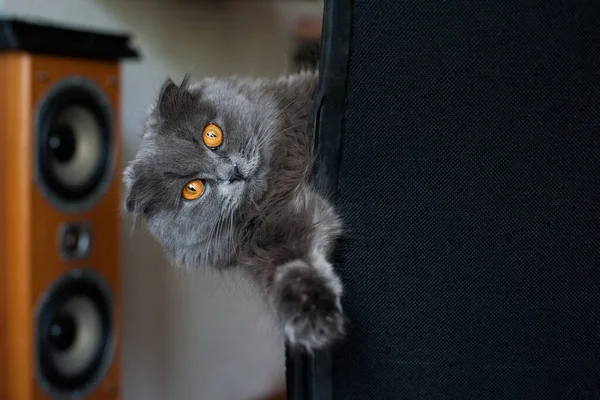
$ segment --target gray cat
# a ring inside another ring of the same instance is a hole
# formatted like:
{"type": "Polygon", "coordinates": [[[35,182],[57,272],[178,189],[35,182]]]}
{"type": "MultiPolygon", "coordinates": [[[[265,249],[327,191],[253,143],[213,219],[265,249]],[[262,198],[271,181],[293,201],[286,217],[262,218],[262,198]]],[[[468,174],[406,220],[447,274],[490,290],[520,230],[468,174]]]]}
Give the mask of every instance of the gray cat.
{"type": "Polygon", "coordinates": [[[345,319],[341,307],[342,286],[329,260],[334,243],[341,233],[341,222],[331,205],[316,191],[311,182],[312,154],[313,143],[307,132],[307,121],[317,83],[317,73],[304,72],[272,80],[242,79],[205,79],[190,85],[187,76],[179,86],[167,79],[147,120],[141,146],[135,158],[125,170],[126,196],[125,207],[137,220],[144,218],[150,231],[176,263],[187,266],[220,268],[237,267],[245,269],[259,285],[279,317],[287,341],[293,347],[311,351],[329,346],[343,335],[345,319]]]}

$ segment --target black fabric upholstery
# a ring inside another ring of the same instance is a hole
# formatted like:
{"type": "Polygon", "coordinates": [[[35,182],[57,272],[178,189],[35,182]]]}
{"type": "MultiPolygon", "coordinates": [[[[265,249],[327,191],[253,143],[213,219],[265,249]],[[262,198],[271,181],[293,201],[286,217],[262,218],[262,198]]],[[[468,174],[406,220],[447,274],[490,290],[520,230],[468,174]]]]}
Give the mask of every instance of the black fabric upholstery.
{"type": "Polygon", "coordinates": [[[347,340],[332,352],[331,384],[335,400],[420,399],[492,400],[497,399],[600,399],[600,3],[596,1],[461,1],[355,0],[353,7],[338,185],[335,198],[347,226],[339,269],[346,287],[344,307],[350,319],[347,340]]]}

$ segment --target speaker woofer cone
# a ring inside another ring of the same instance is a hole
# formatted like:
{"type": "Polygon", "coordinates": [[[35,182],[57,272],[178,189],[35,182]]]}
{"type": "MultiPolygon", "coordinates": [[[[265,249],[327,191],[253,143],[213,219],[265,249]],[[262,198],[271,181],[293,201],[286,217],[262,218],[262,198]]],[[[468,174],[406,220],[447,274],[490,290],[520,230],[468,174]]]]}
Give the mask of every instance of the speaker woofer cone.
{"type": "Polygon", "coordinates": [[[113,357],[114,348],[113,301],[105,283],[97,274],[85,270],[72,270],[55,282],[40,303],[37,315],[36,342],[37,346],[36,357],[37,375],[42,387],[51,395],[79,395],[93,389],[103,377],[113,357]]]}
{"type": "Polygon", "coordinates": [[[112,121],[111,109],[103,93],[90,82],[80,77],[64,79],[52,88],[42,100],[38,108],[37,119],[37,176],[40,185],[49,199],[62,209],[79,209],[88,207],[101,196],[112,176],[112,121]]]}

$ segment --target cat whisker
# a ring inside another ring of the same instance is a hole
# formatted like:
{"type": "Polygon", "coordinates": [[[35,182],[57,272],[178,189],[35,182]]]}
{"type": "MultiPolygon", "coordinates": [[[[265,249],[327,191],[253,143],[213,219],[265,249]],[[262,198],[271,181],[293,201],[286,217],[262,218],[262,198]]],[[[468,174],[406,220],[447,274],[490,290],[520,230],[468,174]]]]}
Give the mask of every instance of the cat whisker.
{"type": "MultiPolygon", "coordinates": [[[[271,139],[275,138],[276,139],[284,133],[290,130],[304,126],[308,123],[304,122],[303,122],[288,127],[273,134],[272,135],[264,134],[265,138],[267,139],[271,138],[271,139]]],[[[263,138],[257,145],[257,147],[262,147],[265,141],[263,138]]]]}
{"type": "Polygon", "coordinates": [[[277,122],[279,121],[279,117],[291,106],[298,101],[298,97],[289,103],[276,113],[275,116],[271,117],[271,120],[268,126],[264,129],[262,129],[262,124],[264,124],[264,120],[261,124],[261,128],[257,131],[266,136],[269,136],[264,132],[268,132],[272,125],[277,122]]]}
{"type": "Polygon", "coordinates": [[[272,138],[268,130],[272,126],[273,122],[271,122],[267,128],[267,129],[263,129],[261,128],[256,132],[258,133],[254,138],[253,143],[254,141],[254,147],[257,148],[261,148],[264,143],[269,140],[273,140],[275,138],[275,134],[272,138]]]}
{"type": "Polygon", "coordinates": [[[294,125],[291,126],[278,132],[280,134],[289,130],[291,130],[297,128],[301,126],[308,125],[306,124],[308,123],[304,122],[302,123],[301,123],[294,125]]]}
{"type": "MultiPolygon", "coordinates": [[[[219,241],[221,237],[222,231],[222,229],[224,225],[224,219],[220,219],[217,230],[216,240],[219,241]]],[[[216,255],[218,256],[222,258],[220,255],[216,255]]]]}
{"type": "Polygon", "coordinates": [[[218,229],[220,222],[220,220],[213,224],[213,225],[209,234],[207,249],[207,251],[209,251],[208,249],[212,249],[213,247],[213,240],[214,242],[217,238],[218,234],[218,229]]]}
{"type": "Polygon", "coordinates": [[[262,149],[262,148],[267,141],[271,141],[271,142],[279,140],[280,137],[288,130],[296,128],[305,124],[303,123],[295,125],[294,125],[285,129],[278,131],[274,133],[270,133],[267,131],[263,131],[259,141],[256,145],[257,148],[262,149]]]}
{"type": "Polygon", "coordinates": [[[276,91],[276,96],[273,98],[278,102],[284,98],[288,92],[284,89],[280,89],[277,93],[276,91]]]}
{"type": "Polygon", "coordinates": [[[262,148],[267,141],[268,140],[276,140],[282,135],[286,132],[293,129],[306,125],[306,121],[286,128],[275,133],[270,135],[265,133],[263,138],[262,136],[261,140],[255,145],[258,148],[262,148]]]}
{"type": "Polygon", "coordinates": [[[262,149],[265,143],[267,143],[268,140],[271,140],[275,138],[275,135],[272,136],[274,137],[268,137],[270,136],[266,135],[258,141],[254,146],[259,149],[262,149]]]}
{"type": "Polygon", "coordinates": [[[230,214],[229,219],[229,232],[228,245],[230,257],[230,259],[231,259],[235,258],[233,257],[235,249],[233,234],[233,230],[234,224],[233,225],[234,217],[234,213],[233,210],[230,214]]]}

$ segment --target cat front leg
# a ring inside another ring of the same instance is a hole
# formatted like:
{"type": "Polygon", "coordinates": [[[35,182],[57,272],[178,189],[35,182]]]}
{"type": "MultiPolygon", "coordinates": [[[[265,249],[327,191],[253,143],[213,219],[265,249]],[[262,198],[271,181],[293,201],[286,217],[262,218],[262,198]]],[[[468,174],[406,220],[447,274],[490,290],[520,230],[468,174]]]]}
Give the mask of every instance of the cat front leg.
{"type": "Polygon", "coordinates": [[[322,256],[318,254],[306,260],[296,259],[285,263],[276,268],[272,284],[272,294],[279,317],[283,325],[283,330],[287,341],[293,348],[298,347],[310,352],[328,347],[343,336],[345,321],[341,305],[342,287],[339,278],[335,275],[332,265],[322,256]]]}

